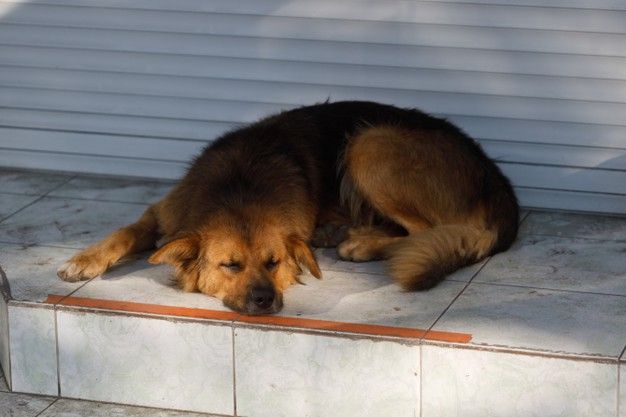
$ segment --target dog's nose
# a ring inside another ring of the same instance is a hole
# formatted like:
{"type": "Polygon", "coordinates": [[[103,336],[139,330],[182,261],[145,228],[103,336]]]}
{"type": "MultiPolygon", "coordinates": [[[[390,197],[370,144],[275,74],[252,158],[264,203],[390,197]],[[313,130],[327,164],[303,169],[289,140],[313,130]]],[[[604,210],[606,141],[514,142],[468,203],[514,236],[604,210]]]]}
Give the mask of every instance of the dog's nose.
{"type": "Polygon", "coordinates": [[[262,310],[267,310],[272,306],[275,297],[273,288],[267,287],[255,287],[251,289],[250,299],[255,306],[262,310]]]}

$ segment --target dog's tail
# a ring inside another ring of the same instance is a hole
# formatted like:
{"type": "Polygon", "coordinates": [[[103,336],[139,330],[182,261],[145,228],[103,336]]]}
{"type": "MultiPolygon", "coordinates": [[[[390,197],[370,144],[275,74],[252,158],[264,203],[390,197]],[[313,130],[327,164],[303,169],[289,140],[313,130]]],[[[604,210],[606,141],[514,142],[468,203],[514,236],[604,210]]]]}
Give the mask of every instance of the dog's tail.
{"type": "Polygon", "coordinates": [[[441,225],[404,238],[387,248],[390,272],[399,285],[408,290],[421,290],[433,287],[447,275],[466,265],[479,261],[489,254],[496,244],[498,239],[497,232],[478,228],[467,225],[441,225]]]}

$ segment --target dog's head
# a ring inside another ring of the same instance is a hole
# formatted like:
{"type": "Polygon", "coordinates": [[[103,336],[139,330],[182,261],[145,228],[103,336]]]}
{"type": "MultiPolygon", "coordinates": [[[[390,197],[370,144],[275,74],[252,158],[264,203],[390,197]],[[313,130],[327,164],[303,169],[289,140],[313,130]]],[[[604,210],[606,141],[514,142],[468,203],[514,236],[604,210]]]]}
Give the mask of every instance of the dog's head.
{"type": "Polygon", "coordinates": [[[282,293],[302,272],[300,265],[304,266],[317,278],[321,278],[321,272],[313,254],[305,241],[296,234],[289,234],[278,225],[267,224],[252,226],[244,222],[226,220],[211,223],[213,224],[198,231],[185,234],[163,246],[150,257],[150,262],[155,264],[168,263],[175,267],[178,282],[183,289],[189,291],[197,290],[220,299],[228,307],[236,311],[248,314],[268,314],[278,312],[283,306],[282,293]]]}

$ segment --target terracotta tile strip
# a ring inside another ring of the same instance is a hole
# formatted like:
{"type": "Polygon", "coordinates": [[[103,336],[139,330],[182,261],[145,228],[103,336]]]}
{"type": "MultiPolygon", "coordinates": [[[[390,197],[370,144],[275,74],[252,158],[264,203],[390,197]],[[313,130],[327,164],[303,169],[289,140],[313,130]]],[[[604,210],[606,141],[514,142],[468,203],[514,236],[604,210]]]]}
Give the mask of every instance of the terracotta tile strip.
{"type": "Polygon", "coordinates": [[[232,321],[237,319],[240,315],[236,312],[191,308],[168,306],[122,301],[76,297],[61,297],[54,295],[49,295],[45,302],[67,306],[73,306],[104,309],[119,311],[143,313],[184,317],[210,319],[232,321]]]}
{"type": "Polygon", "coordinates": [[[66,297],[52,294],[49,294],[44,303],[51,304],[57,304],[66,297]]]}
{"type": "Polygon", "coordinates": [[[340,322],[293,317],[275,316],[250,316],[228,311],[220,311],[204,309],[168,306],[132,302],[76,297],[64,297],[50,294],[45,303],[72,306],[105,309],[109,310],[198,318],[240,322],[241,323],[258,324],[309,329],[334,331],[358,334],[401,337],[406,338],[424,338],[430,340],[458,343],[468,343],[471,339],[471,335],[462,333],[435,331],[428,331],[420,329],[364,324],[340,322]]]}
{"type": "Polygon", "coordinates": [[[472,339],[472,334],[452,332],[439,331],[429,330],[424,337],[424,339],[429,340],[446,342],[453,343],[469,343],[472,339]]]}

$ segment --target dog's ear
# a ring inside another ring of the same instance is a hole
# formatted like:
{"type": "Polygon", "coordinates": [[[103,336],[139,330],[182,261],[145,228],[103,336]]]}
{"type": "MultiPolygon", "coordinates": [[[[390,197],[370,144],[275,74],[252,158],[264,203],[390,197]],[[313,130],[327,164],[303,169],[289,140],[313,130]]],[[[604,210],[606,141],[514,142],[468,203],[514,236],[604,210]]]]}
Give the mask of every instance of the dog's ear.
{"type": "Polygon", "coordinates": [[[196,259],[199,253],[200,245],[200,239],[198,235],[194,234],[189,234],[171,241],[160,248],[153,254],[152,254],[148,260],[152,264],[158,264],[167,263],[177,267],[183,266],[192,260],[196,259]]]}
{"type": "Polygon", "coordinates": [[[298,263],[306,266],[312,275],[319,279],[321,278],[322,274],[316,259],[309,246],[306,242],[295,235],[291,235],[288,239],[289,243],[289,250],[291,255],[296,261],[298,263]]]}

